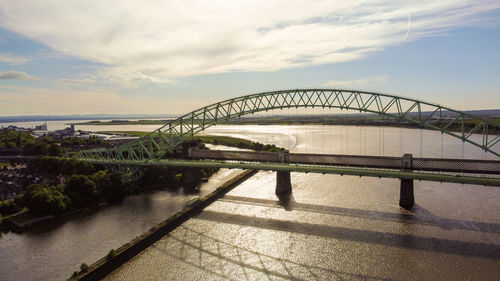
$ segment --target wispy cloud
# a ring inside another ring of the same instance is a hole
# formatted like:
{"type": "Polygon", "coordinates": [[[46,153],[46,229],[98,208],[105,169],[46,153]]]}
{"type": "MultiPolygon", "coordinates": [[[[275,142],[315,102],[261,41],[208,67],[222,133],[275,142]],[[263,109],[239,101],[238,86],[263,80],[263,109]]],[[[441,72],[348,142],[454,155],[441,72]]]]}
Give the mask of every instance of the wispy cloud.
{"type": "Polygon", "coordinates": [[[403,40],[406,40],[408,37],[410,33],[411,21],[411,16],[409,13],[408,18],[408,26],[407,31],[403,38],[403,40]]]}
{"type": "Polygon", "coordinates": [[[7,63],[11,65],[16,65],[23,64],[29,61],[29,59],[25,57],[15,55],[7,53],[0,53],[0,62],[7,63]]]}
{"type": "Polygon", "coordinates": [[[322,0],[312,3],[308,0],[234,1],[213,1],[197,0],[175,1],[152,1],[147,4],[142,0],[118,1],[90,1],[3,0],[0,4],[0,26],[38,41],[63,54],[101,64],[101,78],[115,80],[122,83],[141,82],[166,83],[178,77],[237,71],[272,71],[281,69],[350,61],[362,58],[371,53],[402,42],[440,33],[456,27],[482,23],[491,20],[481,15],[485,12],[500,8],[500,2],[496,0],[448,0],[444,1],[424,0],[399,1],[393,0],[359,1],[322,0]],[[411,22],[411,36],[408,35],[411,22]]]}
{"type": "Polygon", "coordinates": [[[37,80],[38,78],[31,76],[23,72],[15,71],[9,71],[5,72],[0,72],[0,80],[37,80]]]}
{"type": "Polygon", "coordinates": [[[87,78],[77,79],[64,78],[62,79],[57,80],[62,83],[69,84],[80,84],[93,83],[97,82],[95,80],[87,78]]]}
{"type": "Polygon", "coordinates": [[[185,113],[200,107],[212,101],[200,99],[195,100],[191,99],[167,100],[163,97],[158,97],[146,95],[131,95],[123,96],[112,90],[94,88],[94,89],[41,88],[21,86],[9,86],[0,84],[0,108],[2,108],[0,115],[39,114],[45,114],[49,113],[56,114],[119,113],[185,113]]]}
{"type": "Polygon", "coordinates": [[[370,77],[358,79],[348,80],[331,80],[324,83],[323,86],[327,87],[344,88],[371,88],[382,85],[387,83],[390,77],[387,75],[382,75],[380,76],[370,77]]]}

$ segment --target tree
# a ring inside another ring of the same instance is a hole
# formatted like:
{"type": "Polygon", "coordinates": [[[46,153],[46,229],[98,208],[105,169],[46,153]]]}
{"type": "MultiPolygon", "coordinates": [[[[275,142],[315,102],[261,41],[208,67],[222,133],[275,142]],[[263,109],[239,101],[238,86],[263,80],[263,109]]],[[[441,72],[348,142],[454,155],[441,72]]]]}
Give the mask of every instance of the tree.
{"type": "Polygon", "coordinates": [[[104,200],[111,203],[120,202],[126,196],[126,191],[124,187],[121,179],[121,175],[118,173],[111,173],[102,170],[95,173],[90,178],[95,182],[98,193],[102,195],[104,200]]]}
{"type": "Polygon", "coordinates": [[[65,196],[55,187],[43,186],[39,184],[32,184],[28,186],[27,191],[23,197],[23,202],[30,211],[36,214],[57,214],[61,213],[65,211],[69,202],[69,198],[65,196]]]}
{"type": "Polygon", "coordinates": [[[21,209],[16,203],[14,200],[10,200],[6,201],[0,201],[0,214],[5,215],[7,215],[15,213],[21,210],[21,209]]]}
{"type": "Polygon", "coordinates": [[[51,156],[57,156],[61,155],[63,151],[62,150],[59,144],[55,143],[52,143],[49,148],[48,150],[48,154],[51,156]]]}
{"type": "Polygon", "coordinates": [[[118,202],[122,201],[125,197],[126,193],[126,190],[124,185],[122,181],[122,175],[118,173],[109,173],[108,176],[107,180],[107,184],[103,192],[106,201],[111,203],[118,202]]]}
{"type": "Polygon", "coordinates": [[[64,191],[67,196],[71,199],[71,202],[74,207],[83,207],[97,203],[96,200],[98,199],[96,185],[90,178],[84,175],[73,175],[66,182],[64,191]]]}

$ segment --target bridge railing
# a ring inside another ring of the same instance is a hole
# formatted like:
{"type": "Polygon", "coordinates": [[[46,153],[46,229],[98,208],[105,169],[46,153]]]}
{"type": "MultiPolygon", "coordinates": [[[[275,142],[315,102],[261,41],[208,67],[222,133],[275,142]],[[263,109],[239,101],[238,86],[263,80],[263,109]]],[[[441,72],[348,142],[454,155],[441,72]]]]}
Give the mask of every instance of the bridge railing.
{"type": "MultiPolygon", "coordinates": [[[[328,165],[358,167],[389,169],[401,169],[403,166],[403,157],[371,156],[349,155],[325,154],[287,153],[285,162],[290,163],[317,165],[328,165]]],[[[454,159],[426,158],[412,158],[412,170],[448,172],[491,174],[500,174],[500,161],[488,160],[454,159]]],[[[193,159],[204,159],[225,160],[265,162],[283,162],[283,158],[280,153],[266,152],[240,151],[209,150],[191,149],[187,155],[193,159]]]]}

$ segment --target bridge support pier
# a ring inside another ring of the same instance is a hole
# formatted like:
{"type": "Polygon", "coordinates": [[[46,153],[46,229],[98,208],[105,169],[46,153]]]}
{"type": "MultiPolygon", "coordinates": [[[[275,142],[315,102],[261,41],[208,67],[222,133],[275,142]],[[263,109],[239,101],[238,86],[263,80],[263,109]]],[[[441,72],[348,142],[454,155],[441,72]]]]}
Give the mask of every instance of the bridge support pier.
{"type": "Polygon", "coordinates": [[[187,169],[186,167],[182,176],[182,183],[184,187],[192,189],[193,188],[197,186],[201,183],[201,168],[188,167],[187,169]]]}
{"type": "MultiPolygon", "coordinates": [[[[413,179],[400,179],[400,196],[399,205],[404,208],[408,210],[412,209],[414,205],[414,188],[413,179]]],[[[402,158],[402,170],[411,171],[412,165],[412,154],[404,154],[402,158]]]]}
{"type": "Polygon", "coordinates": [[[291,181],[290,172],[288,171],[277,171],[276,188],[275,192],[278,197],[281,195],[290,194],[292,191],[291,181]]]}
{"type": "Polygon", "coordinates": [[[404,208],[408,210],[412,209],[412,208],[414,204],[414,191],[413,180],[407,179],[401,179],[400,192],[400,196],[399,205],[404,208]]]}

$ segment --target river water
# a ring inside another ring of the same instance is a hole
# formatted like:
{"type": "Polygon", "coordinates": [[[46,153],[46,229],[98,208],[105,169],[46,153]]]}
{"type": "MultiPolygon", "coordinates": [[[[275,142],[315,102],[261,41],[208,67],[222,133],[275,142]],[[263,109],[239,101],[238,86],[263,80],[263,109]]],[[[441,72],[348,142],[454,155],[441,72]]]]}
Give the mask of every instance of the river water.
{"type": "MultiPolygon", "coordinates": [[[[280,204],[274,194],[275,172],[259,172],[218,201],[108,276],[107,280],[219,280],[223,279],[252,280],[355,280],[363,279],[384,280],[497,280],[500,275],[500,220],[499,211],[500,189],[495,187],[427,182],[415,182],[415,207],[411,212],[398,207],[399,180],[346,176],[292,173],[293,195],[280,204]]],[[[128,197],[122,204],[106,207],[70,220],[22,234],[7,233],[0,238],[0,275],[2,280],[65,280],[83,261],[89,264],[102,257],[112,248],[117,248],[174,213],[195,196],[185,196],[181,190],[175,191],[160,189],[128,197]]],[[[413,153],[415,157],[453,157],[483,159],[496,159],[469,145],[432,131],[413,129],[343,126],[227,126],[211,127],[205,134],[231,135],[265,143],[273,143],[296,152],[390,155],[413,153]]],[[[200,189],[205,194],[238,171],[222,170],[200,189]]],[[[88,126],[83,130],[136,130],[151,131],[159,126],[122,126],[111,128],[88,126]]]]}

